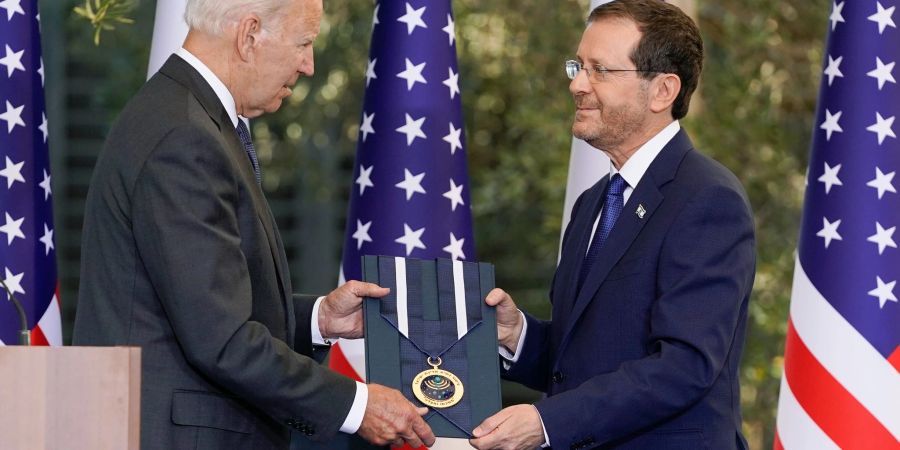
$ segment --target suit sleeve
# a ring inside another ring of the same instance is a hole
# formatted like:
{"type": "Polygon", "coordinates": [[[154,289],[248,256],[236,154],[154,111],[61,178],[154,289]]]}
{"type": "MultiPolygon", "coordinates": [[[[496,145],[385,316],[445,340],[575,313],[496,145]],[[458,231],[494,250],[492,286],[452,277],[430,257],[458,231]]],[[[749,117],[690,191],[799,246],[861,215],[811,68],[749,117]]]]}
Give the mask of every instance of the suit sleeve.
{"type": "Polygon", "coordinates": [[[251,320],[252,300],[248,264],[241,249],[237,210],[248,205],[240,202],[236,171],[222,149],[217,137],[201,130],[183,127],[173,131],[163,139],[141,169],[133,189],[132,214],[137,250],[162,304],[176,337],[190,364],[214,382],[283,422],[291,419],[312,425],[318,439],[326,439],[336,433],[347,415],[355,394],[354,382],[318,365],[313,359],[296,353],[284,342],[272,336],[265,325],[251,320]]]}
{"type": "Polygon", "coordinates": [[[294,303],[295,319],[296,327],[294,343],[294,351],[311,357],[315,355],[311,337],[312,332],[311,329],[312,311],[318,296],[307,295],[303,294],[292,294],[292,300],[294,303]]]}
{"type": "Polygon", "coordinates": [[[573,443],[589,439],[599,443],[606,443],[662,421],[688,408],[703,396],[722,373],[729,354],[738,345],[742,345],[742,337],[736,336],[741,315],[746,313],[744,302],[752,287],[755,262],[753,223],[749,208],[743,196],[733,188],[717,186],[701,190],[679,213],[663,243],[658,270],[658,297],[650,311],[650,333],[648,343],[648,356],[624,363],[614,372],[595,376],[576,388],[540,401],[536,404],[554,447],[567,448],[573,443]]]}
{"type": "Polygon", "coordinates": [[[538,320],[525,312],[525,319],[527,323],[527,332],[517,361],[511,364],[508,369],[504,369],[501,363],[502,375],[505,379],[519,383],[536,390],[546,392],[549,384],[548,369],[550,363],[549,354],[549,340],[550,322],[538,320]]]}

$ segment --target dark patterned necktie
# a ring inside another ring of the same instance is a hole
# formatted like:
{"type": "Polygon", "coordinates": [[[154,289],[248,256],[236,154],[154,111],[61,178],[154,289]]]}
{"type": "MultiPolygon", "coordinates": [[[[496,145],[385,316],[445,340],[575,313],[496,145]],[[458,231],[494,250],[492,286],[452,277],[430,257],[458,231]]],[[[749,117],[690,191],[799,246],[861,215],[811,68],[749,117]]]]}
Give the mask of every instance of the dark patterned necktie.
{"type": "Polygon", "coordinates": [[[602,214],[589,248],[582,265],[579,277],[578,290],[580,290],[587,275],[593,266],[600,257],[600,250],[619,216],[624,206],[624,192],[626,185],[625,181],[619,174],[615,174],[611,179],[607,188],[602,214]]]}
{"type": "Polygon", "coordinates": [[[250,134],[243,120],[239,119],[238,121],[237,132],[241,142],[248,156],[253,167],[257,183],[261,185],[261,175],[257,155],[251,139],[250,134]]]}

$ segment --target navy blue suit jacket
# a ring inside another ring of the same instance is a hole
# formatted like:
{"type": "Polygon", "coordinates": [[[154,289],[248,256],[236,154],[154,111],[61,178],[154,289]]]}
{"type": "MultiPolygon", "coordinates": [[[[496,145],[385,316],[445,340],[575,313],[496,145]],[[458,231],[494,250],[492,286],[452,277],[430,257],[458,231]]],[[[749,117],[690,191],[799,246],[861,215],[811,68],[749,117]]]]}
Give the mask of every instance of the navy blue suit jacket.
{"type": "Polygon", "coordinates": [[[748,302],[755,273],[754,225],[747,196],[732,172],[695,150],[683,129],[665,146],[634,189],[581,290],[577,290],[578,276],[609,177],[605,177],[581,196],[576,203],[564,238],[561,260],[551,287],[552,321],[541,321],[527,315],[528,328],[519,361],[504,372],[504,377],[548,393],[537,405],[553,449],[605,448],[614,449],[747,449],[741,430],[739,366],[745,335],[748,302]],[[646,211],[641,218],[637,213],[639,204],[646,211]]]}

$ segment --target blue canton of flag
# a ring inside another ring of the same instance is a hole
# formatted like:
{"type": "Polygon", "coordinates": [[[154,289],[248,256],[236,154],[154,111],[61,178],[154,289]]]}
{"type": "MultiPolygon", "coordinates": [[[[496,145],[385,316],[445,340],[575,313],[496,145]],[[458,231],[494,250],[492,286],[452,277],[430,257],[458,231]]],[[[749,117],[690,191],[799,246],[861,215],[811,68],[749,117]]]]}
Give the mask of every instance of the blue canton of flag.
{"type": "Polygon", "coordinates": [[[892,17],[895,7],[890,1],[838,1],[842,7],[837,17],[833,14],[822,81],[810,164],[799,250],[800,261],[812,282],[834,308],[887,359],[900,345],[900,307],[898,303],[896,283],[900,278],[900,253],[895,232],[900,222],[900,198],[897,193],[895,175],[900,166],[900,144],[895,133],[895,119],[900,111],[900,90],[894,76],[896,63],[900,58],[900,37],[892,17]]]}
{"type": "Polygon", "coordinates": [[[894,122],[900,110],[900,91],[895,76],[895,67],[900,57],[900,37],[895,20],[898,0],[846,0],[833,2],[821,82],[792,295],[774,449],[900,448],[900,307],[897,284],[900,279],[900,251],[897,246],[900,211],[896,174],[900,167],[900,147],[894,122]]]}
{"type": "Polygon", "coordinates": [[[437,1],[416,0],[412,1],[384,1],[376,4],[370,53],[366,71],[366,92],[361,122],[343,258],[344,279],[361,279],[360,258],[364,254],[423,258],[443,257],[470,261],[474,256],[471,214],[453,18],[450,0],[437,1]]]}
{"type": "MultiPolygon", "coordinates": [[[[25,309],[34,344],[62,345],[56,264],[49,157],[47,142],[48,132],[43,86],[45,76],[41,53],[39,26],[40,22],[36,0],[1,0],[0,5],[0,271],[0,275],[25,309]]],[[[9,301],[0,303],[0,344],[14,344],[20,318],[9,301]]]]}

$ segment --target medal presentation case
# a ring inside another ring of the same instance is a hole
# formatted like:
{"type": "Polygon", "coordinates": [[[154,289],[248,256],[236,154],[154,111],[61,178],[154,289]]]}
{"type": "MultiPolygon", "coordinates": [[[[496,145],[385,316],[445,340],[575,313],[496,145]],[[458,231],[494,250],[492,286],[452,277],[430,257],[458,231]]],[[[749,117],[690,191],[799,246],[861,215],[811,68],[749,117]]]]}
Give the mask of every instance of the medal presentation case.
{"type": "Polygon", "coordinates": [[[494,285],[494,270],[491,264],[438,259],[430,260],[367,255],[363,257],[363,280],[391,289],[391,293],[380,299],[367,298],[364,302],[366,363],[367,381],[398,389],[417,406],[425,406],[430,409],[425,418],[437,437],[470,438],[473,428],[501,409],[498,344],[495,309],[485,304],[484,299],[494,285]]]}

